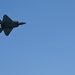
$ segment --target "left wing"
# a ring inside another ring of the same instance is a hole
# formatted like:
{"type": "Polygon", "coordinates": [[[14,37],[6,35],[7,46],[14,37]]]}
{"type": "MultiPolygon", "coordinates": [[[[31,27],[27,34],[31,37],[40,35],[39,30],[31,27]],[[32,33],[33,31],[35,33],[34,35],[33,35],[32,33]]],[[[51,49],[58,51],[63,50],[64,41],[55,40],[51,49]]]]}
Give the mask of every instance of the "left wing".
{"type": "Polygon", "coordinates": [[[12,30],[14,28],[7,28],[3,30],[5,31],[4,32],[6,36],[8,36],[12,30]]]}
{"type": "Polygon", "coordinates": [[[7,15],[4,15],[3,18],[3,22],[12,22],[12,18],[11,20],[7,15]]]}

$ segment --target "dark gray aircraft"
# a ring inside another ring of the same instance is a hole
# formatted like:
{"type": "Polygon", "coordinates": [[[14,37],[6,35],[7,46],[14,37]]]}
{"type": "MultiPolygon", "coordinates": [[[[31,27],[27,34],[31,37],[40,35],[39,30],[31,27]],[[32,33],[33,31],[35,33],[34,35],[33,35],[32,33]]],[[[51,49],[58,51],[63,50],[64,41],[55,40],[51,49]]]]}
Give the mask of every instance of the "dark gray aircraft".
{"type": "Polygon", "coordinates": [[[3,18],[2,22],[0,19],[0,34],[3,30],[6,36],[8,36],[9,35],[13,28],[18,27],[20,25],[26,24],[27,23],[23,22],[14,21],[7,16],[8,15],[4,15],[3,18]]]}

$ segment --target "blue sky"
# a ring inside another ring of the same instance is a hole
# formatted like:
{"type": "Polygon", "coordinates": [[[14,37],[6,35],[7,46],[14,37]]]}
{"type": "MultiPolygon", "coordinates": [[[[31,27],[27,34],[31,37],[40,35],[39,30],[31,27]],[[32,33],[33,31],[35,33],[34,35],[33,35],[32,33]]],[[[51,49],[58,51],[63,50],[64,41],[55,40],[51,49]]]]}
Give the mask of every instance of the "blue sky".
{"type": "Polygon", "coordinates": [[[6,1],[2,0],[0,4],[0,19],[2,20],[4,14],[6,14],[14,20],[23,21],[27,22],[27,24],[14,29],[9,36],[5,36],[3,31],[0,35],[0,75],[75,75],[75,0],[11,0],[13,1],[8,0],[6,1]]]}

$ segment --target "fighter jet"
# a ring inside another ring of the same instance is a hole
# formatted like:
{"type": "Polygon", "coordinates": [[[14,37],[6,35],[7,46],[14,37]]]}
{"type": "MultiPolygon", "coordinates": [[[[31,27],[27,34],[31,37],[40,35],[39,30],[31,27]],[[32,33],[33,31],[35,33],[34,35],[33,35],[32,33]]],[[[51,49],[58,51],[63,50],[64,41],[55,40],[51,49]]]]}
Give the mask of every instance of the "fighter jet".
{"type": "Polygon", "coordinates": [[[3,17],[3,18],[2,22],[0,19],[0,34],[3,30],[6,36],[8,36],[13,29],[14,28],[19,26],[20,25],[26,24],[26,22],[22,22],[14,21],[11,19],[5,14],[3,17]]]}

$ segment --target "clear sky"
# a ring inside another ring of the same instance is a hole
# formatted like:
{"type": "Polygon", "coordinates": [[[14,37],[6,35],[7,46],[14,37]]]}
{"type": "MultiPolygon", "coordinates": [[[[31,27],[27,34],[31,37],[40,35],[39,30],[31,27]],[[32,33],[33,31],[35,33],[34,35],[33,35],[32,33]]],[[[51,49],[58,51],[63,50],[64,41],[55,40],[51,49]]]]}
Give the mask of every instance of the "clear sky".
{"type": "Polygon", "coordinates": [[[2,20],[4,14],[6,14],[11,18],[14,20],[23,21],[27,22],[28,23],[24,25],[14,29],[10,34],[9,36],[5,36],[3,31],[0,35],[0,75],[75,75],[75,0],[1,0],[0,3],[0,19],[2,20]]]}

